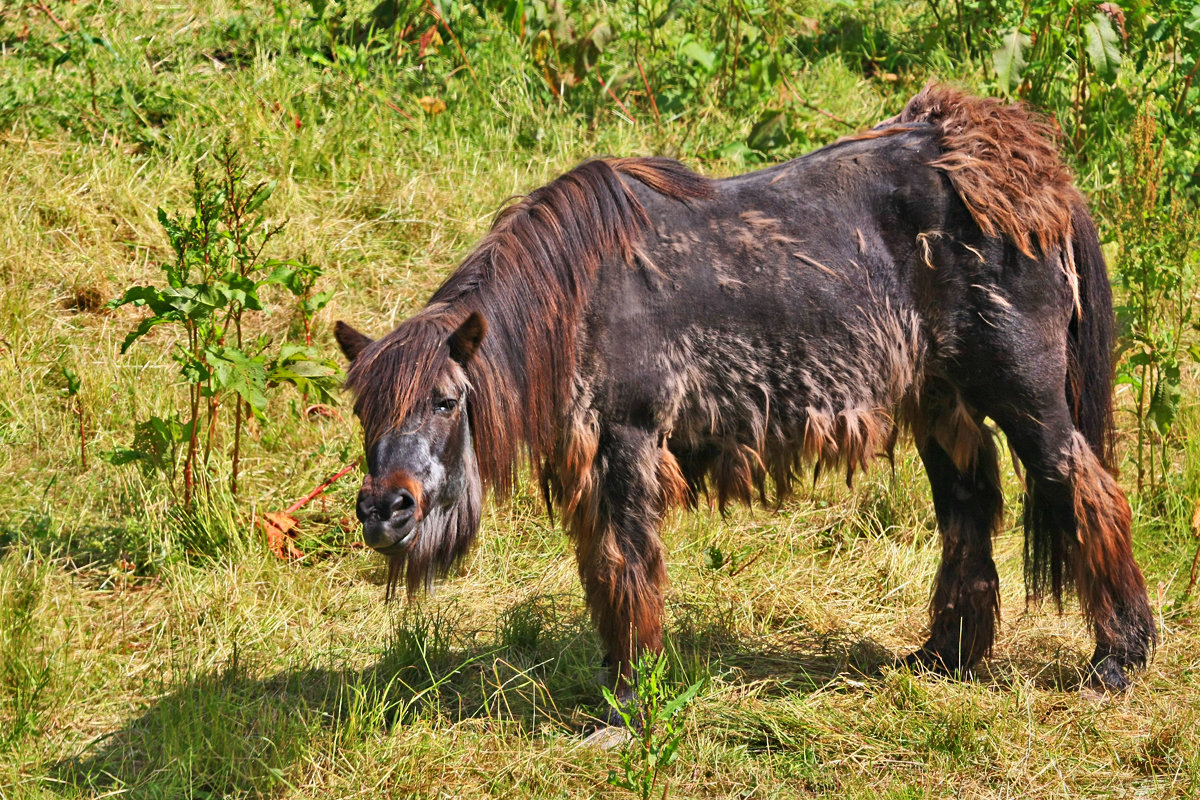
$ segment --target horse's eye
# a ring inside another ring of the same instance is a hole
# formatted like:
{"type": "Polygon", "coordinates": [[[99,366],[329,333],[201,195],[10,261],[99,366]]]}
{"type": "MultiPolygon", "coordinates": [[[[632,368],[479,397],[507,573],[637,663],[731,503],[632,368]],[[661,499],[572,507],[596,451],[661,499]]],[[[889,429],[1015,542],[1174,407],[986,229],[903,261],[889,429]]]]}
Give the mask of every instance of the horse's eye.
{"type": "Polygon", "coordinates": [[[434,401],[434,411],[438,413],[447,414],[453,411],[457,405],[457,399],[452,397],[446,397],[434,401]]]}

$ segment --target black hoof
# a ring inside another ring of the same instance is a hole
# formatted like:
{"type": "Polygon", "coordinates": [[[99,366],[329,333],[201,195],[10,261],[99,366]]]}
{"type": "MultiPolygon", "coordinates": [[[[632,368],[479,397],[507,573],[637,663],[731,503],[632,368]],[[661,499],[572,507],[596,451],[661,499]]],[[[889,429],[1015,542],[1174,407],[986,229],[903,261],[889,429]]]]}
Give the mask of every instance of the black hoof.
{"type": "Polygon", "coordinates": [[[924,645],[923,647],[909,654],[898,661],[898,666],[913,672],[922,672],[948,678],[954,678],[966,680],[973,676],[971,667],[956,666],[950,667],[940,653],[924,645]]]}
{"type": "Polygon", "coordinates": [[[1114,656],[1097,652],[1092,658],[1089,685],[1093,688],[1107,692],[1116,693],[1124,692],[1130,688],[1131,682],[1125,673],[1124,668],[1118,659],[1114,656]]]}

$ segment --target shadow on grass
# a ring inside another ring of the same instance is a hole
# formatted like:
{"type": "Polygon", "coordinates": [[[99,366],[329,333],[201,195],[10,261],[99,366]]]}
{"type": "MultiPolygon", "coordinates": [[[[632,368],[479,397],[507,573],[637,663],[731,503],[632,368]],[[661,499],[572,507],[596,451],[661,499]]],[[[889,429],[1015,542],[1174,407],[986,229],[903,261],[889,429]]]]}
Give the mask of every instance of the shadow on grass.
{"type": "MultiPolygon", "coordinates": [[[[416,605],[399,612],[391,638],[376,664],[363,669],[303,665],[265,677],[262,670],[235,655],[223,668],[201,672],[185,671],[165,680],[167,691],[138,716],[53,768],[52,774],[62,794],[130,793],[140,797],[268,796],[285,790],[295,765],[354,750],[415,721],[436,725],[480,719],[524,736],[582,734],[595,724],[601,701],[602,662],[599,644],[585,613],[562,597],[538,596],[503,610],[493,631],[468,630],[453,606],[427,611],[416,605]]],[[[723,674],[734,682],[763,682],[767,692],[803,693],[823,687],[845,674],[878,664],[884,650],[868,642],[811,634],[783,637],[770,643],[749,643],[727,633],[721,626],[688,615],[685,611],[668,640],[673,680],[680,684],[723,674]]]]}

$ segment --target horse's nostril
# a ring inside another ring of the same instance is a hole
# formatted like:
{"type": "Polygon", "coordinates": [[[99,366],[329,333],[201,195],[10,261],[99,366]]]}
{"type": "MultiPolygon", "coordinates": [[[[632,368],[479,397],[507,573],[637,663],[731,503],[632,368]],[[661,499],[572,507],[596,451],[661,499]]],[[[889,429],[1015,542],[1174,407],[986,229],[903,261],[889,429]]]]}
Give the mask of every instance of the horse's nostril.
{"type": "Polygon", "coordinates": [[[414,498],[411,493],[406,490],[401,489],[392,501],[390,508],[390,516],[398,518],[410,516],[413,512],[416,504],[414,498]]]}

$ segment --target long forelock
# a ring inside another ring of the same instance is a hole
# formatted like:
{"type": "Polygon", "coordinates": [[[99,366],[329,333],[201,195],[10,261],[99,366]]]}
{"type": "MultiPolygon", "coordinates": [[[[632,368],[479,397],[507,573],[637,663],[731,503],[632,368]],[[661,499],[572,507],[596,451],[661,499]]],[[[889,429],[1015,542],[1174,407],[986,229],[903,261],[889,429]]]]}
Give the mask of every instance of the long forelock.
{"type": "Polygon", "coordinates": [[[431,393],[454,368],[447,341],[454,329],[453,320],[436,309],[427,309],[387,335],[370,344],[351,365],[347,374],[346,387],[356,395],[354,409],[362,424],[369,445],[386,433],[397,430],[410,416],[427,412],[431,393]]]}

